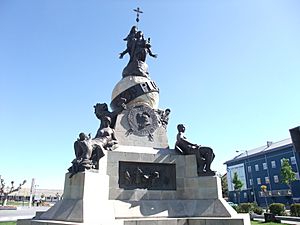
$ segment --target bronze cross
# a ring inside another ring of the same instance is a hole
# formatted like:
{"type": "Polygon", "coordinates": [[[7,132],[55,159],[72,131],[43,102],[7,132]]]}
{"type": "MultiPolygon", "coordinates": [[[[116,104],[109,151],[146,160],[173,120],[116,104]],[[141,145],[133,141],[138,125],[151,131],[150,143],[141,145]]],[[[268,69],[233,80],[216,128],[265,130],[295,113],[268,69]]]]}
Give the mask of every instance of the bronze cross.
{"type": "Polygon", "coordinates": [[[138,7],[136,8],[138,9],[133,9],[133,11],[137,13],[136,21],[138,24],[139,20],[139,14],[144,12],[139,10],[141,9],[138,7]]]}

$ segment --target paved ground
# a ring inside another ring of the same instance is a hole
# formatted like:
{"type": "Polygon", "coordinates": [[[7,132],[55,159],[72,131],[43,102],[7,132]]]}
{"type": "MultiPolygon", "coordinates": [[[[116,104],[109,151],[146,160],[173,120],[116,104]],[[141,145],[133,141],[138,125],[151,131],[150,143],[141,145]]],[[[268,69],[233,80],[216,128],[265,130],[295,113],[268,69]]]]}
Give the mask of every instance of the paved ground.
{"type": "Polygon", "coordinates": [[[7,221],[15,221],[18,219],[24,219],[31,218],[35,216],[36,211],[45,211],[50,208],[48,207],[30,207],[32,208],[26,207],[18,207],[17,210],[0,210],[0,222],[7,221]]]}
{"type": "MultiPolygon", "coordinates": [[[[7,221],[15,221],[18,219],[27,219],[34,217],[36,212],[39,211],[45,211],[49,209],[49,207],[30,207],[32,208],[26,207],[18,207],[17,210],[0,210],[0,222],[7,221]]],[[[300,224],[299,222],[297,222],[281,220],[282,223],[289,224],[300,224]]],[[[260,221],[264,221],[264,219],[259,218],[255,218],[255,220],[260,221]]]]}
{"type": "MultiPolygon", "coordinates": [[[[300,223],[295,221],[291,221],[281,220],[281,223],[286,224],[298,224],[299,225],[300,223]]],[[[264,222],[264,219],[258,219],[256,218],[253,220],[257,221],[264,222]]]]}
{"type": "Polygon", "coordinates": [[[290,224],[298,224],[299,225],[299,222],[293,221],[289,221],[281,220],[281,223],[290,224]]]}

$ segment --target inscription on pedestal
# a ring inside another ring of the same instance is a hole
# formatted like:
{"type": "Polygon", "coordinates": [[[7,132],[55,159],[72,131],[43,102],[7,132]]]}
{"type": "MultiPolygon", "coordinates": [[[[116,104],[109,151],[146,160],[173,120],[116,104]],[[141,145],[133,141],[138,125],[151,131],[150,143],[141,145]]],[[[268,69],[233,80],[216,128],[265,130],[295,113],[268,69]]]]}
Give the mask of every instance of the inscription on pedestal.
{"type": "Polygon", "coordinates": [[[153,190],[176,190],[176,164],[156,163],[145,163],[137,162],[119,161],[119,187],[129,190],[135,189],[137,188],[153,190]]]}

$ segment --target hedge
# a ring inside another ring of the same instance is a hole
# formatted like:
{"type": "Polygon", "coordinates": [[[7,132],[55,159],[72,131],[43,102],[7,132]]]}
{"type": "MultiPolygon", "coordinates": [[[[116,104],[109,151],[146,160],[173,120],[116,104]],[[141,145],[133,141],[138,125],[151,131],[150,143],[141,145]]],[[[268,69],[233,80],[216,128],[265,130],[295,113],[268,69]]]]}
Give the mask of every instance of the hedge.
{"type": "Polygon", "coordinates": [[[263,209],[260,207],[255,203],[242,203],[237,206],[233,208],[239,213],[249,213],[253,212],[260,215],[263,213],[263,209]]]}
{"type": "Polygon", "coordinates": [[[292,204],[290,207],[290,212],[291,216],[293,216],[300,217],[300,204],[292,204]]]}
{"type": "Polygon", "coordinates": [[[285,212],[285,205],[281,203],[273,203],[269,205],[269,209],[271,213],[275,215],[282,216],[286,215],[285,212]]]}

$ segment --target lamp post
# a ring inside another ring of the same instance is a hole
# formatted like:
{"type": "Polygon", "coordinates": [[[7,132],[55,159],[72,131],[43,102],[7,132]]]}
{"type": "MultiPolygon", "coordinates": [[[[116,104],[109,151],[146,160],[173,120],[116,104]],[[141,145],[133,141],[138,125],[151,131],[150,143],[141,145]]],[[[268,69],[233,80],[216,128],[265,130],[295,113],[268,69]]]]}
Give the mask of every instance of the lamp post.
{"type": "Polygon", "coordinates": [[[266,196],[267,190],[267,186],[265,185],[261,185],[261,190],[265,200],[266,208],[266,212],[268,212],[268,207],[269,209],[268,205],[268,202],[266,196]]]}
{"type": "Polygon", "coordinates": [[[39,185],[35,185],[35,178],[32,178],[31,186],[30,191],[29,208],[30,207],[31,207],[33,202],[33,198],[35,194],[36,190],[36,187],[39,185]]]}

